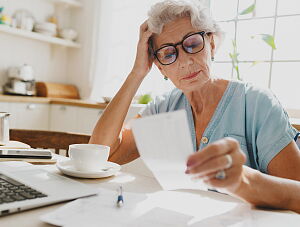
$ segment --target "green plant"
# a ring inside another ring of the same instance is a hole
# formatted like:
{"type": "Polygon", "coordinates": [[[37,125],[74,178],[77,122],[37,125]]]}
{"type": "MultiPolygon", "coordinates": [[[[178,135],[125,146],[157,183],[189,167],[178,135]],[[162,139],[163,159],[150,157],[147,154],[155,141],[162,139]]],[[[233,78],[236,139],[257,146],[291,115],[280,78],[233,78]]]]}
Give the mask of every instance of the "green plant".
{"type": "Polygon", "coordinates": [[[240,78],[239,67],[239,62],[238,57],[239,53],[237,53],[237,49],[236,42],[235,40],[232,40],[233,49],[233,53],[229,53],[229,55],[232,61],[232,65],[234,70],[235,70],[237,74],[237,78],[238,80],[242,80],[241,76],[240,78]]]}
{"type": "Polygon", "coordinates": [[[152,102],[152,98],[150,94],[143,94],[145,95],[141,95],[138,100],[138,104],[146,104],[150,102],[151,100],[152,102]]]}
{"type": "MultiPolygon", "coordinates": [[[[233,50],[232,48],[232,53],[229,53],[229,55],[231,59],[233,68],[236,72],[237,78],[238,80],[242,80],[239,69],[239,62],[238,58],[239,54],[237,51],[237,44],[235,40],[232,40],[232,44],[233,50]]],[[[260,36],[261,39],[274,50],[276,50],[276,46],[275,43],[274,38],[272,35],[268,34],[257,34],[250,37],[253,39],[257,36],[260,36]]],[[[256,7],[255,3],[251,5],[238,14],[239,15],[244,15],[252,13],[254,18],[255,14],[255,11],[256,7]]],[[[261,62],[257,61],[254,61],[251,66],[255,66],[257,64],[261,62]]]]}

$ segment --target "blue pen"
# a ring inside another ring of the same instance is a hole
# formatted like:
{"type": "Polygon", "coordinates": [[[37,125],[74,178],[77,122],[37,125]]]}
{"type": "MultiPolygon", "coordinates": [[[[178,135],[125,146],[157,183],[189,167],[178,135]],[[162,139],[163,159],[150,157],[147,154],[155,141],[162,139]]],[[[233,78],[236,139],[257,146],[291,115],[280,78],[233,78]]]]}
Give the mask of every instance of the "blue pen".
{"type": "Polygon", "coordinates": [[[117,205],[118,207],[122,207],[124,202],[123,197],[123,190],[121,185],[119,188],[119,191],[117,201],[117,205]]]}

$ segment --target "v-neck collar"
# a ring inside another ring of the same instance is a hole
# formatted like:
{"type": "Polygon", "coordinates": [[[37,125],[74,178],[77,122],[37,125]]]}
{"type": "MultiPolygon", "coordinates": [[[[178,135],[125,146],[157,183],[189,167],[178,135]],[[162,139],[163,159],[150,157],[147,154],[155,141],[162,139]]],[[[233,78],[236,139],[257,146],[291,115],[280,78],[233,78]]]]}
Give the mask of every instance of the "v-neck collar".
{"type": "MultiPolygon", "coordinates": [[[[219,123],[225,110],[233,95],[235,89],[237,85],[237,82],[231,81],[230,80],[224,92],[222,97],[218,104],[216,109],[205,130],[202,136],[202,137],[206,137],[210,138],[210,137],[218,123],[219,123]]],[[[194,151],[196,151],[200,148],[201,150],[201,140],[199,147],[198,147],[196,139],[196,135],[194,123],[194,120],[192,112],[192,108],[190,104],[185,95],[184,94],[185,110],[186,108],[192,139],[193,143],[194,151]]]]}

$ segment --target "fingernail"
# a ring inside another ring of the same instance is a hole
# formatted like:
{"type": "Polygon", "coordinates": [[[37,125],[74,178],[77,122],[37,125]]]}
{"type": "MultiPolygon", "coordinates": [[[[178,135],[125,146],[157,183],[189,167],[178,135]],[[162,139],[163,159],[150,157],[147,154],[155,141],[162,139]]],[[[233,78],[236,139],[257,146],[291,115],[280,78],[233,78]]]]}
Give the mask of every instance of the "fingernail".
{"type": "Polygon", "coordinates": [[[186,163],[187,166],[191,166],[195,164],[195,160],[194,160],[191,158],[189,158],[186,163]]]}
{"type": "Polygon", "coordinates": [[[194,165],[195,163],[196,162],[192,160],[188,160],[187,163],[187,165],[188,167],[194,165]]]}

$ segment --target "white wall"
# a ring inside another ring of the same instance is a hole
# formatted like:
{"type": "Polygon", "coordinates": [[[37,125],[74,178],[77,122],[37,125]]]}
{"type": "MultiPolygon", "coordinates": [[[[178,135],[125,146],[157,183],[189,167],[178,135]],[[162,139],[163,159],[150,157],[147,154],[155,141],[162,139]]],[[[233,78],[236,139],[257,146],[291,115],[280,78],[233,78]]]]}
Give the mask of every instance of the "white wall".
{"type": "MultiPolygon", "coordinates": [[[[94,61],[96,53],[95,47],[97,42],[97,36],[100,12],[99,13],[99,8],[102,0],[81,0],[83,8],[79,10],[73,10],[70,19],[70,24],[80,33],[80,39],[81,49],[69,49],[68,54],[68,66],[67,64],[68,71],[67,82],[77,85],[82,99],[86,99],[90,97],[93,82],[94,74],[94,67],[95,63],[94,61]]],[[[104,0],[104,2],[109,2],[109,0],[104,0]]]]}

